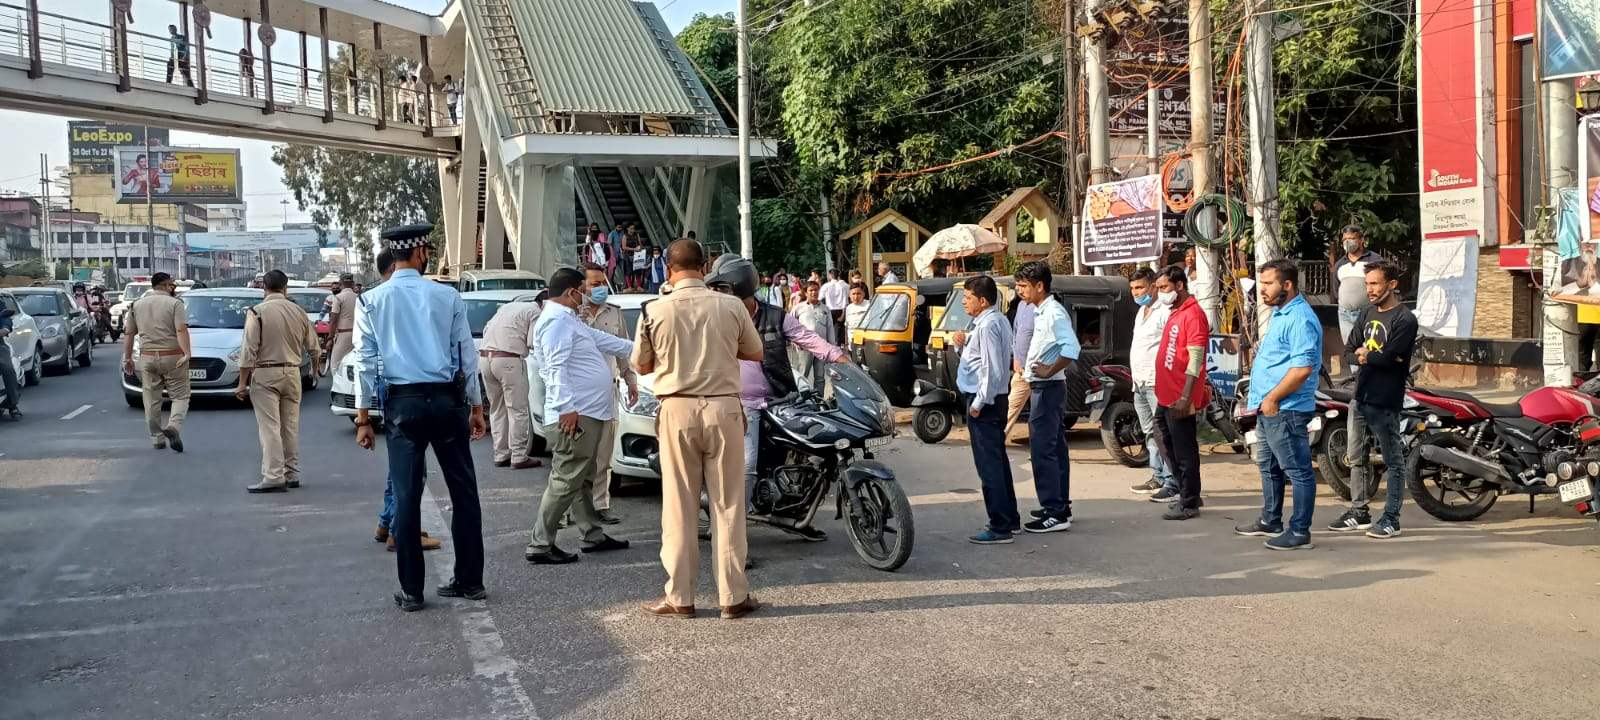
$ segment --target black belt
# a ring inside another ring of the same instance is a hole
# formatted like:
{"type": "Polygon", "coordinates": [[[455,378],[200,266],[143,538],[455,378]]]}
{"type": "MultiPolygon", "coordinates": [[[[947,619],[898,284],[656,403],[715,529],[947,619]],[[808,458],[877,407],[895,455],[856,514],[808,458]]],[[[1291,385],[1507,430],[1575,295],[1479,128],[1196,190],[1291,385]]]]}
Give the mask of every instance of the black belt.
{"type": "Polygon", "coordinates": [[[435,382],[429,383],[392,384],[385,387],[388,397],[415,396],[423,396],[442,393],[464,396],[464,388],[456,382],[435,382]]]}
{"type": "Polygon", "coordinates": [[[260,363],[254,366],[256,369],[271,368],[299,367],[299,363],[292,363],[284,362],[282,363],[260,363]]]}
{"type": "Polygon", "coordinates": [[[1029,385],[1032,387],[1039,387],[1057,384],[1064,384],[1066,379],[1062,378],[1063,379],[1051,380],[1041,380],[1029,381],[1029,385]]]}

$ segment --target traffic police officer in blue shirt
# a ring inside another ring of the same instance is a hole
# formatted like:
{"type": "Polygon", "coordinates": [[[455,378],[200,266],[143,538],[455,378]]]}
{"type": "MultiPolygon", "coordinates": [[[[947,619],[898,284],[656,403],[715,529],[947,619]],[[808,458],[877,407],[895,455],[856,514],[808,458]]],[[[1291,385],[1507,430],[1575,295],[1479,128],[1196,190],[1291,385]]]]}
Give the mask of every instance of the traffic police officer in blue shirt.
{"type": "Polygon", "coordinates": [[[1307,426],[1315,412],[1315,397],[1321,364],[1322,325],[1298,288],[1298,266],[1283,258],[1262,265],[1257,286],[1261,301],[1274,309],[1253,361],[1247,408],[1259,408],[1257,428],[1259,439],[1255,452],[1261,472],[1264,498],[1261,516],[1252,523],[1235,528],[1239,535],[1271,537],[1264,544],[1274,550],[1311,549],[1310,533],[1316,492],[1307,426]],[[1292,484],[1293,512],[1286,531],[1282,521],[1285,482],[1292,484]]]}
{"type": "MultiPolygon", "coordinates": [[[[394,486],[396,510],[391,529],[396,545],[400,591],[393,596],[398,607],[408,612],[422,609],[425,568],[420,541],[420,506],[425,488],[425,450],[432,446],[453,504],[451,531],[455,544],[455,578],[436,589],[439,596],[484,600],[481,512],[469,442],[487,434],[475,345],[468,325],[465,304],[456,290],[421,277],[433,253],[426,238],[433,226],[418,224],[388,229],[379,236],[385,246],[395,254],[394,271],[390,280],[362,295],[356,313],[354,351],[362,387],[376,387],[384,410],[390,476],[394,486]]],[[[357,393],[357,443],[366,450],[374,447],[374,433],[367,413],[372,400],[367,393],[357,393]]]]}

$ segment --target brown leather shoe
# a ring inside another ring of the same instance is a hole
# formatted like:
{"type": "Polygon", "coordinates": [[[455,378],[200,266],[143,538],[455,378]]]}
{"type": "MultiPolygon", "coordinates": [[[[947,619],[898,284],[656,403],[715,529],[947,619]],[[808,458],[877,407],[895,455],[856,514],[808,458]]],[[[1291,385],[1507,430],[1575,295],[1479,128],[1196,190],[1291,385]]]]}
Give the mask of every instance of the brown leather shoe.
{"type": "Polygon", "coordinates": [[[721,609],[721,617],[724,619],[736,619],[741,618],[762,607],[760,603],[752,596],[747,596],[745,600],[735,605],[729,606],[723,606],[721,609]]]}
{"type": "Polygon", "coordinates": [[[660,617],[683,618],[691,618],[696,614],[694,605],[684,606],[675,606],[664,596],[652,602],[642,605],[641,609],[648,614],[660,617]]]}
{"type": "Polygon", "coordinates": [[[513,469],[528,469],[542,467],[542,461],[535,459],[530,459],[514,463],[509,466],[513,469]]]}
{"type": "Polygon", "coordinates": [[[375,532],[374,539],[377,542],[387,542],[389,538],[389,532],[388,528],[380,525],[377,528],[375,532]]]}
{"type": "MultiPolygon", "coordinates": [[[[441,549],[442,545],[441,541],[429,537],[424,531],[420,537],[421,549],[425,551],[441,549]]],[[[387,541],[386,549],[390,552],[396,552],[396,545],[392,534],[387,541]]]]}

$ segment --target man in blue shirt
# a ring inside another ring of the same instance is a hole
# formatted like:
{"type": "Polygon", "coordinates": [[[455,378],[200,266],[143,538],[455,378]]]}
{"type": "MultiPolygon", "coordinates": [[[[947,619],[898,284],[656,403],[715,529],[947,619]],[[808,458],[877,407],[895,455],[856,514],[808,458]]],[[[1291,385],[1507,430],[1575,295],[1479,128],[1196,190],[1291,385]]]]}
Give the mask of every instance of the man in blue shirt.
{"type": "Polygon", "coordinates": [[[1064,415],[1066,399],[1065,370],[1079,357],[1080,345],[1066,310],[1050,292],[1052,277],[1047,264],[1035,261],[1019,267],[1015,277],[1017,293],[1022,300],[1034,306],[1035,319],[1023,372],[1031,387],[1029,429],[1030,452],[1035,484],[1041,508],[1033,513],[1034,520],[1024,524],[1024,530],[1034,533],[1066,531],[1071,527],[1070,471],[1064,415]]]}
{"type": "Polygon", "coordinates": [[[1005,399],[1011,374],[1011,328],[996,306],[999,299],[997,287],[992,278],[980,275],[966,280],[963,292],[963,308],[974,320],[971,333],[955,332],[952,338],[961,350],[957,381],[968,411],[968,424],[972,450],[988,517],[988,527],[968,539],[975,544],[1004,544],[1013,542],[1013,534],[1021,529],[1011,470],[1004,446],[1005,399]]]}
{"type": "MultiPolygon", "coordinates": [[[[432,254],[427,238],[433,226],[420,224],[388,229],[379,236],[394,255],[394,273],[389,281],[361,295],[356,315],[354,351],[361,388],[376,387],[384,410],[390,476],[394,482],[395,514],[389,531],[395,542],[401,591],[394,594],[395,603],[406,612],[422,610],[425,572],[420,533],[420,506],[425,488],[425,450],[432,445],[452,502],[452,533],[456,547],[455,577],[436,589],[441,597],[487,598],[482,579],[483,554],[480,505],[469,441],[482,438],[486,433],[476,351],[467,321],[465,305],[457,291],[421,277],[432,254]]],[[[374,399],[366,391],[356,394],[358,446],[372,450],[375,436],[368,413],[374,399]]]]}
{"type": "Polygon", "coordinates": [[[1256,454],[1262,478],[1264,507],[1258,520],[1235,528],[1239,535],[1268,537],[1265,546],[1278,551],[1313,548],[1310,536],[1316,489],[1312,467],[1307,425],[1315,413],[1315,396],[1321,362],[1322,325],[1298,289],[1298,267],[1291,261],[1278,259],[1261,266],[1257,289],[1262,302],[1273,308],[1266,332],[1255,350],[1247,408],[1258,408],[1256,454]],[[1285,482],[1292,484],[1294,510],[1286,531],[1282,524],[1285,482]]]}

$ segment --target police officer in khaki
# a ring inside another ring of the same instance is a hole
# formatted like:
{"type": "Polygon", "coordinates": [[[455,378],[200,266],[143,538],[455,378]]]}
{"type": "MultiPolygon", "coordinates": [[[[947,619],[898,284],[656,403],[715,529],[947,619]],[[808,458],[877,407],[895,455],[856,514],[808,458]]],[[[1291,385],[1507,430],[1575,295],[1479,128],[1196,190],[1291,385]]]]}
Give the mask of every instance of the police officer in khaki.
{"type": "MultiPolygon", "coordinates": [[[[605,269],[597,264],[584,264],[585,282],[584,300],[578,310],[578,317],[591,327],[623,339],[629,339],[627,325],[620,308],[607,303],[610,288],[605,269]]],[[[611,512],[610,471],[614,447],[617,420],[603,422],[597,447],[592,497],[601,522],[608,525],[620,524],[621,519],[611,512]]],[[[621,377],[627,389],[625,397],[619,399],[629,408],[638,401],[637,377],[626,359],[618,359],[612,364],[612,386],[621,377]]]]}
{"type": "Polygon", "coordinates": [[[122,369],[125,375],[133,376],[136,372],[141,384],[146,419],[153,446],[157,449],[168,447],[181,454],[183,447],[180,431],[190,403],[189,362],[191,347],[184,304],[175,297],[176,283],[168,273],[158,272],[151,277],[151,289],[132,304],[126,314],[122,369]],[[161,422],[162,394],[164,390],[171,403],[170,417],[164,427],[161,422]],[[133,354],[135,336],[139,339],[140,353],[136,369],[133,354]]]}
{"type": "Polygon", "coordinates": [[[353,332],[358,296],[354,289],[355,283],[353,273],[341,273],[340,278],[340,288],[334,296],[328,319],[330,328],[329,353],[330,358],[328,368],[339,369],[342,359],[353,349],[353,332]]]}
{"type": "Polygon", "coordinates": [[[242,401],[248,394],[256,419],[262,452],[261,479],[246,488],[249,493],[283,492],[300,486],[298,442],[299,415],[302,392],[300,365],[305,353],[311,353],[314,373],[320,374],[321,353],[314,328],[303,309],[286,297],[287,275],[279,270],[269,270],[264,277],[265,299],[246,313],[243,345],[241,351],[239,384],[234,394],[242,401]]]}
{"type": "Polygon", "coordinates": [[[669,576],[664,596],[642,608],[649,614],[667,617],[692,617],[699,560],[696,521],[702,487],[709,496],[714,533],[714,567],[723,619],[739,618],[760,607],[749,591],[746,573],[746,510],[743,441],[746,420],[740,401],[740,360],[761,361],[763,346],[748,312],[737,298],[708,290],[704,282],[705,254],[699,242],[680,238],[667,249],[672,294],[647,303],[641,317],[632,362],[638,374],[656,373],[653,389],[660,401],[657,430],[662,470],[662,560],[669,576]]]}
{"type": "Polygon", "coordinates": [[[485,393],[490,407],[490,430],[493,441],[493,461],[496,466],[524,469],[541,467],[542,462],[530,456],[532,431],[526,358],[529,354],[529,345],[532,328],[541,311],[540,304],[530,301],[517,301],[503,304],[484,327],[479,353],[485,393]]]}

